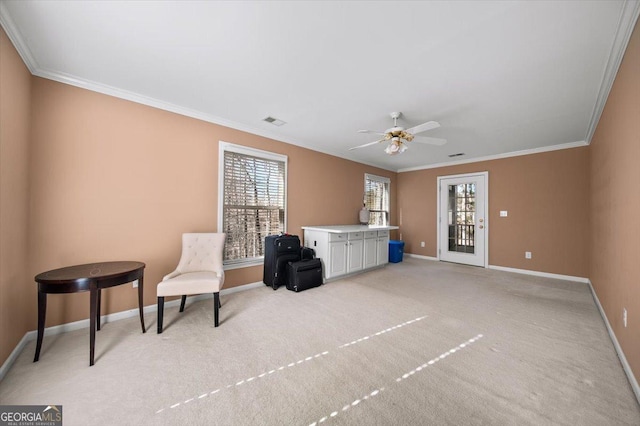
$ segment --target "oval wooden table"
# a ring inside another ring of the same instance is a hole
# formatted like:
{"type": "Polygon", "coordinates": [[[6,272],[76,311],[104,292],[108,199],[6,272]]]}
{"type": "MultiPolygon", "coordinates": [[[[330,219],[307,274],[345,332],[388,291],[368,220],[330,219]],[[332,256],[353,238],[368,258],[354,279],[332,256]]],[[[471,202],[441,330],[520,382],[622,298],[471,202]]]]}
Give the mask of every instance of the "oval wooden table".
{"type": "Polygon", "coordinates": [[[76,293],[86,291],[90,291],[90,366],[94,365],[95,334],[96,330],[100,330],[100,312],[101,290],[107,288],[138,280],[138,297],[140,320],[143,334],[146,332],[143,313],[143,279],[145,264],[141,262],[131,261],[116,261],[112,262],[94,263],[67,267],[44,272],[36,276],[35,280],[38,284],[38,324],[37,343],[34,362],[38,361],[42,344],[46,314],[47,294],[76,293]]]}

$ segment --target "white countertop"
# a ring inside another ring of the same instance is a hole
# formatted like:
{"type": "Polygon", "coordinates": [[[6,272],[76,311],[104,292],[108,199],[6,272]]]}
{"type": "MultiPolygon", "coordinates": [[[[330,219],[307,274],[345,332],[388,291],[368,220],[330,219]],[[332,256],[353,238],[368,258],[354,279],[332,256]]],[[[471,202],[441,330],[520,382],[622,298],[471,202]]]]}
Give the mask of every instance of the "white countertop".
{"type": "Polygon", "coordinates": [[[381,226],[359,225],[324,225],[322,226],[302,226],[301,228],[304,230],[308,230],[321,231],[333,233],[343,233],[363,231],[391,230],[399,229],[399,226],[381,226]]]}

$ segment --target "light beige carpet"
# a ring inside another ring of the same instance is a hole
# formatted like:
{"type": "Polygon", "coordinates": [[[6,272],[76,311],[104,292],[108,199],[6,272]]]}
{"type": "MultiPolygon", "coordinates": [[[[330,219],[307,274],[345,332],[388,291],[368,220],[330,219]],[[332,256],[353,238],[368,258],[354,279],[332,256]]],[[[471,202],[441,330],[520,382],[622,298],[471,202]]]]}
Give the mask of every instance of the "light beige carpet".
{"type": "Polygon", "coordinates": [[[110,323],[97,333],[96,366],[88,367],[88,329],[45,338],[40,362],[32,363],[35,342],[30,342],[0,385],[0,404],[63,404],[64,425],[428,425],[506,424],[513,425],[640,425],[640,410],[587,285],[457,265],[407,258],[403,262],[300,293],[263,287],[222,297],[221,326],[213,328],[212,299],[189,304],[182,315],[175,306],[165,311],[165,333],[157,336],[155,314],[145,317],[149,331],[141,335],[137,317],[110,323]]]}

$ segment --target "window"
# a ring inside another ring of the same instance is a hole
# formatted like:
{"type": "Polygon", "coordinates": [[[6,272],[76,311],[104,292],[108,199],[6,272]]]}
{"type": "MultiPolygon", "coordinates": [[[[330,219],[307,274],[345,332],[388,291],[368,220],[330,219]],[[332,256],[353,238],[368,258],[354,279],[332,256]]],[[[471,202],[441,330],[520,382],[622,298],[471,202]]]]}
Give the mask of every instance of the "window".
{"type": "Polygon", "coordinates": [[[219,151],[219,197],[218,230],[227,234],[224,253],[224,265],[229,268],[253,265],[261,263],[264,255],[264,241],[266,236],[284,232],[286,228],[286,184],[287,160],[286,156],[232,144],[221,141],[219,151]]]}
{"type": "Polygon", "coordinates": [[[387,226],[389,223],[389,191],[390,179],[365,173],[364,198],[365,206],[370,210],[370,216],[369,225],[376,225],[387,226]]]}

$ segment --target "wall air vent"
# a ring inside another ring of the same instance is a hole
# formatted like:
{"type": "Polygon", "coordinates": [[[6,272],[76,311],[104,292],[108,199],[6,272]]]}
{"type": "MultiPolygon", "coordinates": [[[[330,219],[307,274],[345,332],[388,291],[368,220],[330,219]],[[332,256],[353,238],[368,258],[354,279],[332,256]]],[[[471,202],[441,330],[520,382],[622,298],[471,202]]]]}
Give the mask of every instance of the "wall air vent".
{"type": "Polygon", "coordinates": [[[466,154],[464,153],[457,153],[455,154],[451,154],[447,156],[451,158],[456,157],[463,156],[466,154]]]}
{"type": "Polygon", "coordinates": [[[270,116],[267,117],[262,120],[269,123],[270,123],[276,126],[281,126],[285,124],[286,124],[286,122],[270,116]]]}

